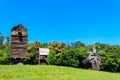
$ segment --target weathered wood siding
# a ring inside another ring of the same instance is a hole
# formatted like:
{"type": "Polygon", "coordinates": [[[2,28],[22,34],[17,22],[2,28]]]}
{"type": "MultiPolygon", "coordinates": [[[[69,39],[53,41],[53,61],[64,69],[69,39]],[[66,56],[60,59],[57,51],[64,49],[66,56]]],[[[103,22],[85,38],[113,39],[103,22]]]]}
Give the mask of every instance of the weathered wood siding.
{"type": "Polygon", "coordinates": [[[28,35],[27,30],[20,24],[12,28],[11,33],[11,53],[10,57],[15,59],[18,58],[22,58],[20,59],[26,58],[27,52],[27,42],[28,38],[27,40],[28,35]]]}

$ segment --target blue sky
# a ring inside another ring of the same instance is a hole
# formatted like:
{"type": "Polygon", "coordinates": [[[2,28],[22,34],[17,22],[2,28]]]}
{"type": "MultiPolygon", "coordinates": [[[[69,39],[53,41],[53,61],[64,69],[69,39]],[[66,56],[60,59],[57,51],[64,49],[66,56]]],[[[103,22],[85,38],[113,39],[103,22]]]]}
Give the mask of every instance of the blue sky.
{"type": "Polygon", "coordinates": [[[119,44],[120,46],[120,1],[118,0],[0,0],[0,32],[1,32],[5,35],[10,35],[11,28],[18,24],[21,24],[27,28],[29,35],[29,42],[37,41],[44,42],[58,41],[71,42],[77,41],[79,40],[87,44],[92,44],[96,42],[114,44],[119,44]]]}

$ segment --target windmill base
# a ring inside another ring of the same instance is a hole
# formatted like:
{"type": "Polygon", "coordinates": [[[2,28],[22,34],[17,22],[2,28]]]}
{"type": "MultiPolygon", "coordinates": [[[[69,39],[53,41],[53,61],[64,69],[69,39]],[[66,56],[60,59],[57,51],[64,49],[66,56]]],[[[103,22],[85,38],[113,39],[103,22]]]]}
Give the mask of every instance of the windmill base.
{"type": "Polygon", "coordinates": [[[15,58],[11,58],[11,60],[10,64],[15,65],[23,65],[24,64],[23,61],[24,59],[19,58],[13,59],[15,58]]]}

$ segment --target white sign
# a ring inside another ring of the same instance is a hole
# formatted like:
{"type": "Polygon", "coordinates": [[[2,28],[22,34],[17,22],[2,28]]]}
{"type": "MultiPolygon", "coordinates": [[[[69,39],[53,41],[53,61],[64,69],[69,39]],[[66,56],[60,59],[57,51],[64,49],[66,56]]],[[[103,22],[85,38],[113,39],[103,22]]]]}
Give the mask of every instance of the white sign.
{"type": "Polygon", "coordinates": [[[49,53],[49,49],[47,48],[39,48],[39,55],[48,55],[49,53]]]}

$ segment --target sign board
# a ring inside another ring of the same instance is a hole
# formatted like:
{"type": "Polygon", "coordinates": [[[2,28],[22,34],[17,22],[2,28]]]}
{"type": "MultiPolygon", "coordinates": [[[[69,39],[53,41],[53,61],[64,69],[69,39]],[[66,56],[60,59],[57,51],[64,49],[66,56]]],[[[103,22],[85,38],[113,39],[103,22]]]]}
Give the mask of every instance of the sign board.
{"type": "Polygon", "coordinates": [[[48,55],[50,51],[48,48],[39,48],[39,55],[48,55]]]}

